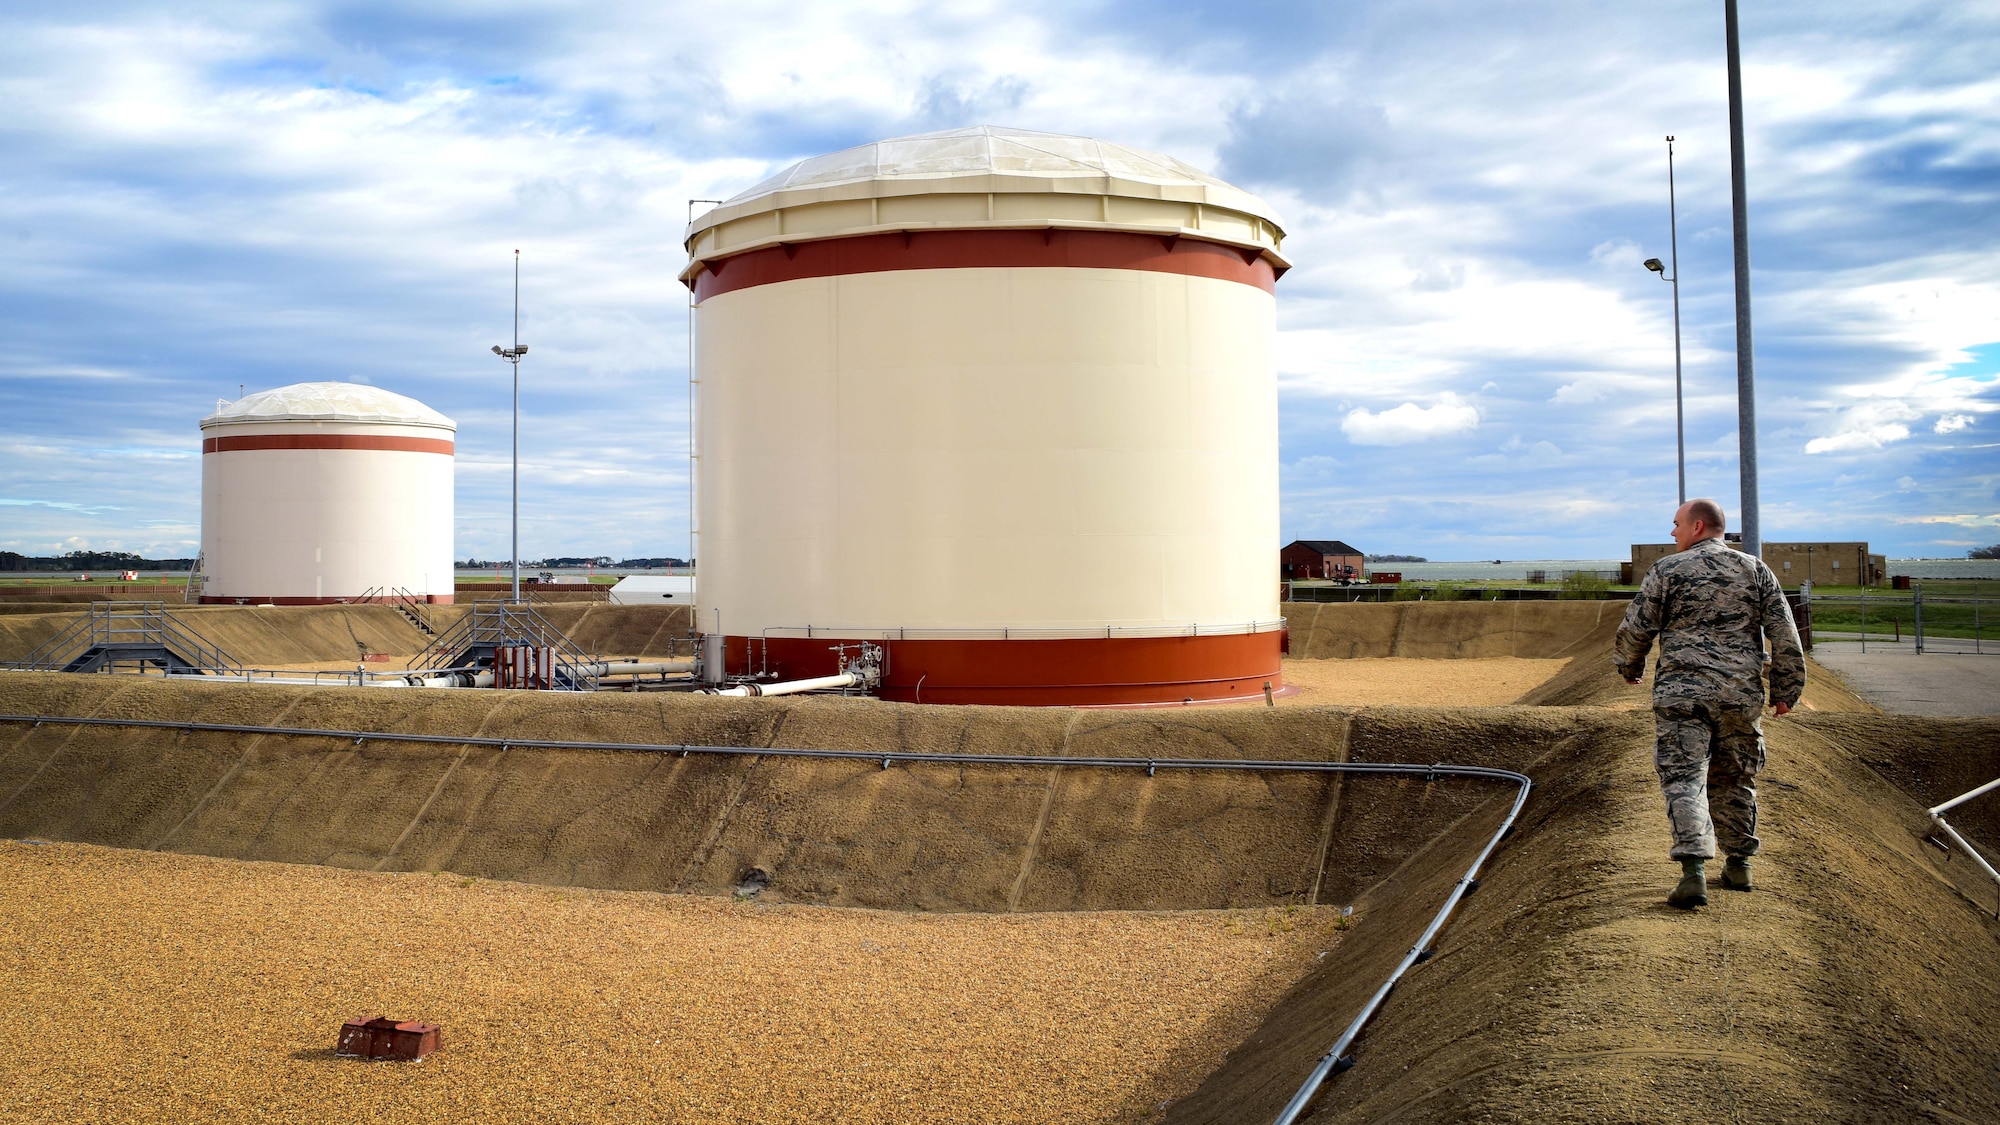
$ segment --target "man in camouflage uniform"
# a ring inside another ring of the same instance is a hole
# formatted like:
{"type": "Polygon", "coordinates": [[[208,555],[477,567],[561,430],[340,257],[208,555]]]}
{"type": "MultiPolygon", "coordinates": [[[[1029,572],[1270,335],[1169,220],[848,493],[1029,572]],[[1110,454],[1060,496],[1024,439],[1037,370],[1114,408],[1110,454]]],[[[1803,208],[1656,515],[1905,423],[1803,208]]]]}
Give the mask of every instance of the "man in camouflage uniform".
{"type": "Polygon", "coordinates": [[[1653,699],[1656,722],[1656,761],[1673,838],[1670,855],[1683,863],[1683,876],[1667,901],[1683,909],[1707,904],[1705,864],[1720,848],[1727,858],[1722,885],[1745,892],[1752,889],[1748,858],[1758,852],[1755,776],[1766,760],[1760,724],[1764,701],[1764,642],[1770,645],[1770,697],[1779,716],[1796,705],[1806,683],[1803,651],[1791,613],[1774,573],[1759,559],[1725,545],[1723,512],[1713,500],[1689,500],[1676,512],[1672,533],[1679,552],[1662,558],[1649,569],[1616,634],[1617,671],[1630,683],[1639,683],[1653,638],[1660,640],[1653,699]]]}

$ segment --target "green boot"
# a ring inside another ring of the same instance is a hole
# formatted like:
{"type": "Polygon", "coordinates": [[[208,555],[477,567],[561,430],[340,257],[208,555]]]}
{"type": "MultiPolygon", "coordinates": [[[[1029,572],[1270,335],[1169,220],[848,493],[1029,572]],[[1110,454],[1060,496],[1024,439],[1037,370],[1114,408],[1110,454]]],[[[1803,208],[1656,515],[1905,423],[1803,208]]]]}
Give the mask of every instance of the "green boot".
{"type": "Polygon", "coordinates": [[[1702,858],[1683,858],[1683,877],[1667,898],[1668,905],[1685,909],[1707,905],[1705,862],[1702,858]]]}
{"type": "Polygon", "coordinates": [[[1748,861],[1748,857],[1731,855],[1727,858],[1721,881],[1723,886],[1729,889],[1745,892],[1754,890],[1748,861]]]}

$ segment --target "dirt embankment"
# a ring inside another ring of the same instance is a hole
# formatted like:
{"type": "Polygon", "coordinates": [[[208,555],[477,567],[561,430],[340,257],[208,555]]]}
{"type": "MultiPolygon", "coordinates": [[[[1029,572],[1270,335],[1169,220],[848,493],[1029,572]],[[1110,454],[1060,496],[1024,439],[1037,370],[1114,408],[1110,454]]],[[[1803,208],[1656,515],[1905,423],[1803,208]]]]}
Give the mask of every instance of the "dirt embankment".
{"type": "MultiPolygon", "coordinates": [[[[1569,664],[1517,700],[1524,705],[1566,707],[1604,707],[1618,709],[1648,709],[1653,685],[1654,654],[1649,656],[1641,684],[1628,686],[1616,672],[1613,653],[1615,635],[1623,613],[1620,607],[1616,613],[1608,612],[1587,631],[1575,637],[1568,647],[1569,664]]],[[[1808,683],[1800,711],[1880,713],[1853,693],[1837,675],[1808,657],[1808,683]]]]}
{"type": "MultiPolygon", "coordinates": [[[[1491,792],[1477,782],[1329,778],[1325,775],[1144,773],[1040,767],[894,766],[860,762],[440,745],[53,726],[0,728],[0,834],[380,870],[449,870],[491,878],[627,889],[726,892],[753,866],[771,872],[771,896],[795,901],[932,910],[1150,909],[1347,901],[1491,792]]],[[[698,697],[244,687],[135,678],[19,674],[0,678],[0,711],[526,738],[1028,755],[1519,762],[1588,717],[1521,709],[1469,723],[1467,711],[1360,720],[1337,708],[1126,712],[920,707],[841,699],[739,700],[698,697]]]]}
{"type": "Polygon", "coordinates": [[[1286,603],[1283,607],[1290,636],[1290,656],[1301,659],[1353,659],[1373,657],[1448,659],[1479,657],[1568,658],[1608,622],[1614,630],[1625,602],[1425,602],[1385,603],[1286,603]]]}
{"type": "MultiPolygon", "coordinates": [[[[429,639],[392,605],[294,606],[168,606],[166,611],[245,667],[266,667],[357,660],[367,653],[405,654],[419,651],[429,639]]],[[[85,615],[81,610],[56,613],[0,615],[0,663],[23,660],[44,642],[77,624],[85,615]]]]}
{"type": "MultiPolygon", "coordinates": [[[[1876,773],[1875,761],[1927,776],[1931,768],[1905,750],[1912,743],[1956,746],[1947,773],[1974,775],[2000,761],[2000,721],[1898,721],[1899,734],[1867,715],[1809,715],[1770,722],[1758,891],[1744,896],[1712,887],[1710,907],[1687,913],[1663,905],[1673,878],[1644,715],[1629,715],[1603,739],[1571,741],[1530,767],[1540,783],[1521,824],[1429,961],[1412,972],[1356,1047],[1357,1067],[1331,1082],[1309,1119],[1316,1122],[1622,1121],[2000,1121],[1991,1045],[2000,1007],[2000,925],[1993,920],[1994,889],[1962,859],[1949,860],[1925,843],[1923,810],[1876,773]]],[[[1348,973],[1374,950],[1402,951],[1422,924],[1414,903],[1446,883],[1457,860],[1443,846],[1363,896],[1340,963],[1317,970],[1274,1008],[1263,1029],[1168,1116],[1174,1122],[1266,1120],[1354,1006],[1348,973]]]]}
{"type": "MultiPolygon", "coordinates": [[[[243,666],[280,668],[319,665],[348,665],[369,652],[406,658],[422,650],[433,640],[391,605],[303,606],[168,606],[167,611],[243,666]]],[[[617,606],[576,603],[534,606],[535,611],[588,652],[605,657],[685,658],[691,654],[689,607],[670,606],[617,606]]],[[[84,619],[85,609],[42,606],[39,613],[0,613],[0,664],[23,660],[41,644],[84,619]]],[[[441,633],[470,613],[470,606],[437,606],[427,610],[434,628],[441,633]]]]}

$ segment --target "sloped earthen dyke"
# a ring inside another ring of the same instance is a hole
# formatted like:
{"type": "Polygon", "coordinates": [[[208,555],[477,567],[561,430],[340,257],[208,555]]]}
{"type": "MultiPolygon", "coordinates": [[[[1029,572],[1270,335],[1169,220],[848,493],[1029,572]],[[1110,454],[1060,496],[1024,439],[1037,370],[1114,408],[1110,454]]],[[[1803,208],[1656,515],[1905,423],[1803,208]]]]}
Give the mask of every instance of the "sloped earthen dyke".
{"type": "MultiPolygon", "coordinates": [[[[727,893],[753,868],[769,873],[773,899],[922,910],[1164,909],[1347,901],[1495,791],[1479,782],[1274,773],[1113,772],[1071,767],[933,765],[529,748],[49,725],[0,728],[0,835],[379,870],[447,870],[488,878],[618,889],[727,893]]],[[[1336,709],[1107,712],[887,706],[859,699],[740,700],[677,696],[400,692],[230,685],[24,673],[0,682],[0,711],[327,729],[604,742],[1083,757],[1392,761],[1410,758],[1517,766],[1593,720],[1550,710],[1515,710],[1499,721],[1367,718],[1336,709]]]]}
{"type": "MultiPolygon", "coordinates": [[[[1092,712],[908,707],[853,700],[739,700],[251,687],[57,675],[0,676],[0,711],[432,732],[448,735],[1013,754],[1454,762],[1524,769],[1538,782],[1521,821],[1425,962],[1407,976],[1308,1114],[1314,1121],[2000,1121],[1992,1013],[2000,1010],[2000,893],[1966,860],[1927,844],[1923,808],[2000,775],[2000,721],[1886,719],[1818,673],[1800,714],[1770,721],[1758,890],[1685,913],[1663,905],[1671,878],[1642,689],[1622,684],[1607,666],[1617,607],[1580,602],[1294,607],[1295,655],[1570,658],[1572,664],[1513,708],[1394,707],[1092,712]]],[[[549,884],[728,894],[751,867],[769,872],[771,899],[947,913],[1352,903],[1355,924],[1191,1092],[1160,1112],[1109,1106],[1102,1120],[1267,1121],[1421,931],[1503,810],[1501,787],[1446,781],[1121,772],[1049,767],[951,767],[426,744],[0,725],[0,834],[387,871],[443,870],[549,884]]],[[[2000,843],[2000,797],[1962,808],[1953,821],[1988,848],[2000,843]]],[[[574,626],[636,638],[638,625],[581,606],[574,626]]]]}

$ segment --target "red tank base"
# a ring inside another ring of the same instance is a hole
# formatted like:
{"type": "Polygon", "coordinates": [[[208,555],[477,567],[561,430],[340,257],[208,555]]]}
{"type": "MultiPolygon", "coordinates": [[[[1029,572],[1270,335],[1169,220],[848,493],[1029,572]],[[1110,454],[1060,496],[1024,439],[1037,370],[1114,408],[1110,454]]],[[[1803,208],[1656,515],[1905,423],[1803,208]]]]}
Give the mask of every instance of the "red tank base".
{"type": "MultiPolygon", "coordinates": [[[[1282,690],[1280,631],[1258,633],[1138,638],[869,640],[885,650],[885,672],[878,696],[896,702],[1020,706],[1101,706],[1222,702],[1253,699],[1282,690]]],[[[832,675],[839,670],[833,647],[861,642],[837,637],[758,638],[735,636],[726,638],[726,667],[735,675],[766,674],[779,681],[832,675]]]]}

